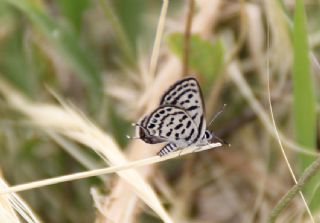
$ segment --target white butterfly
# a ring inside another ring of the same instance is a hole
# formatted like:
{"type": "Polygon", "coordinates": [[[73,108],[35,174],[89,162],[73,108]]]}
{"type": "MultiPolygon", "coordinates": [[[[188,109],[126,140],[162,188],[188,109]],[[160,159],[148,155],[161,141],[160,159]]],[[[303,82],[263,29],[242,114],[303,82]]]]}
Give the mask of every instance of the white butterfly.
{"type": "Polygon", "coordinates": [[[168,142],[157,154],[161,156],[165,155],[179,148],[184,148],[193,145],[199,146],[209,144],[213,134],[208,130],[206,130],[206,121],[204,115],[204,105],[203,98],[198,81],[194,77],[189,77],[178,81],[169,88],[164,94],[161,99],[160,106],[136,124],[134,124],[136,127],[137,137],[150,144],[155,144],[164,142],[168,142]]]}

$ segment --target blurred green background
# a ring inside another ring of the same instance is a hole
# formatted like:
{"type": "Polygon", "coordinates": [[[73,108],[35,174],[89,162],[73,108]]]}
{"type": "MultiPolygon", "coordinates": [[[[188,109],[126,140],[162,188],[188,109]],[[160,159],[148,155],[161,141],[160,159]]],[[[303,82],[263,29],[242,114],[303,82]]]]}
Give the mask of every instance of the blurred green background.
{"type": "MultiPolygon", "coordinates": [[[[320,4],[318,0],[298,1],[279,1],[273,0],[268,3],[264,1],[230,1],[221,3],[215,28],[208,27],[209,37],[205,38],[195,34],[190,37],[189,68],[198,75],[210,113],[207,118],[213,117],[220,104],[228,103],[227,109],[215,124],[214,130],[234,146],[229,152],[212,152],[207,156],[202,154],[161,165],[159,169],[164,180],[181,201],[190,202],[185,219],[191,222],[265,222],[265,216],[293,183],[285,165],[277,143],[259,121],[260,117],[246,101],[227,74],[231,60],[238,63],[251,89],[268,114],[266,79],[267,66],[270,70],[271,98],[274,108],[276,122],[280,131],[306,150],[316,152],[319,126],[318,118],[319,110],[320,38],[320,4]],[[200,182],[189,194],[181,189],[190,182],[184,181],[191,176],[200,182]],[[210,210],[215,210],[221,202],[223,211],[215,216],[210,210]],[[259,183],[261,175],[267,186],[263,189],[259,183]],[[220,174],[224,180],[219,183],[220,174]],[[245,24],[240,24],[245,17],[245,24]]],[[[136,109],[108,92],[110,84],[131,78],[128,72],[139,78],[143,65],[148,67],[162,1],[132,0],[80,0],[76,1],[68,0],[47,1],[39,0],[0,0],[0,77],[8,81],[35,102],[57,103],[49,92],[48,87],[75,105],[100,127],[109,132],[124,149],[128,142],[125,136],[132,131],[129,123],[138,118],[129,111],[136,109]]],[[[44,131],[31,125],[26,118],[14,110],[1,97],[0,104],[0,166],[5,179],[12,185],[84,170],[88,168],[77,161],[44,131]]],[[[95,213],[89,187],[96,186],[105,192],[112,187],[104,186],[104,181],[98,178],[90,178],[20,193],[44,222],[94,222],[95,213]]],[[[170,1],[165,35],[162,44],[162,49],[182,61],[185,52],[183,47],[185,19],[188,1],[170,1]]],[[[319,210],[320,194],[318,190],[319,175],[304,188],[310,205],[316,216],[319,210]]],[[[295,171],[299,175],[316,158],[289,150],[288,155],[295,171]]],[[[104,166],[104,162],[93,152],[73,142],[78,149],[90,159],[96,168],[104,166]]],[[[295,222],[292,216],[305,216],[300,199],[293,203],[295,215],[288,214],[283,222],[295,222]]],[[[146,209],[137,222],[157,222],[157,218],[146,209]]],[[[173,210],[180,209],[174,204],[163,198],[165,205],[173,210]]],[[[129,94],[141,90],[136,84],[128,88],[129,94]]],[[[202,11],[196,6],[194,15],[202,11]]]]}

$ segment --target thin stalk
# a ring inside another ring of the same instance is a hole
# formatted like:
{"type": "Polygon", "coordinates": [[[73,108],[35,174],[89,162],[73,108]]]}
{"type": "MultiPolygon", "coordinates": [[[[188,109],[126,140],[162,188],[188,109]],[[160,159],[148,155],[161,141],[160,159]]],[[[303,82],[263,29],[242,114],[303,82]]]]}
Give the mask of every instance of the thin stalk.
{"type": "Polygon", "coordinates": [[[169,0],[163,0],[163,3],[159,19],[158,26],[157,30],[154,44],[151,58],[149,70],[149,75],[152,77],[156,76],[155,75],[157,65],[159,54],[160,46],[164,28],[167,11],[169,2],[169,0]]]}
{"type": "Polygon", "coordinates": [[[192,147],[184,148],[183,150],[179,150],[171,153],[163,157],[155,156],[148,158],[129,162],[125,164],[112,166],[113,167],[102,168],[94,170],[89,171],[85,171],[67,175],[41,180],[9,187],[1,191],[0,190],[0,195],[2,194],[23,191],[41,187],[65,182],[70,181],[96,176],[118,172],[129,169],[139,167],[156,163],[175,158],[195,152],[199,152],[223,146],[221,143],[213,143],[208,145],[200,147],[192,147]]]}
{"type": "Polygon", "coordinates": [[[184,35],[184,46],[183,65],[183,71],[182,75],[187,75],[188,73],[189,62],[190,44],[190,38],[192,25],[192,21],[194,9],[194,0],[189,0],[187,17],[186,22],[185,30],[184,35]]]}
{"type": "Polygon", "coordinates": [[[301,177],[298,181],[281,199],[273,209],[270,215],[270,217],[268,223],[274,223],[277,218],[283,210],[296,195],[303,189],[305,185],[320,169],[320,155],[304,172],[301,177]]]}

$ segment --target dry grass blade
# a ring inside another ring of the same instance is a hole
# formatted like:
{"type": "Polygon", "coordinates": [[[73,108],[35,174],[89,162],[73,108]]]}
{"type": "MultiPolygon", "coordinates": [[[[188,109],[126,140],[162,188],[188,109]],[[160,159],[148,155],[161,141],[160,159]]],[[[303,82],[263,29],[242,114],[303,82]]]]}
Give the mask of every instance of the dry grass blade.
{"type": "Polygon", "coordinates": [[[168,6],[169,1],[167,0],[163,0],[163,3],[160,16],[159,18],[159,22],[157,31],[154,44],[153,50],[151,58],[150,66],[149,70],[149,74],[152,78],[153,77],[155,76],[156,68],[158,61],[159,53],[164,27],[166,17],[168,6]]]}
{"type": "MultiPolygon", "coordinates": [[[[127,161],[114,141],[110,136],[106,134],[82,115],[66,105],[63,107],[47,104],[37,104],[30,101],[4,81],[0,81],[0,90],[5,98],[11,106],[24,114],[33,122],[37,125],[46,130],[52,130],[89,147],[93,149],[110,165],[119,165],[127,163],[127,161]]],[[[173,222],[162,206],[155,193],[146,181],[134,170],[128,170],[117,173],[143,201],[147,204],[161,217],[164,222],[173,222]]]]}
{"type": "MultiPolygon", "coordinates": [[[[29,207],[19,196],[14,193],[9,193],[11,194],[2,194],[0,197],[0,222],[4,222],[19,223],[21,222],[19,218],[16,213],[17,212],[26,222],[31,223],[40,223],[41,221],[37,219],[37,218],[29,207]]],[[[8,187],[7,183],[1,178],[0,179],[0,187],[1,191],[6,190],[8,187]]]]}
{"type": "Polygon", "coordinates": [[[97,169],[90,171],[81,172],[74,174],[66,175],[38,181],[33,182],[14,186],[1,190],[0,194],[23,191],[41,187],[55,184],[69,181],[81,179],[95,176],[99,176],[105,174],[117,173],[125,170],[139,167],[165,161],[171,159],[172,159],[192,153],[199,152],[219,147],[223,145],[220,143],[214,143],[201,147],[193,147],[185,148],[181,151],[176,151],[169,154],[163,157],[155,156],[148,158],[140,160],[129,162],[125,164],[106,168],[97,169]]]}

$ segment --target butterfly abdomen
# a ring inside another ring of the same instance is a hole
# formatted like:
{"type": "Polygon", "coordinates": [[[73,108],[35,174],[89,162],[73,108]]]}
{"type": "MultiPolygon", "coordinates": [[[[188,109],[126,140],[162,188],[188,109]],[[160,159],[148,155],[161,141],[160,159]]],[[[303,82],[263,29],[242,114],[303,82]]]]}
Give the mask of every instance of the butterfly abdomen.
{"type": "Polygon", "coordinates": [[[162,156],[163,156],[177,149],[177,146],[173,143],[169,143],[163,147],[157,154],[157,155],[162,156]]]}

